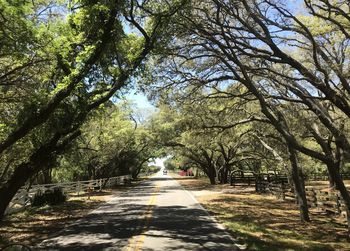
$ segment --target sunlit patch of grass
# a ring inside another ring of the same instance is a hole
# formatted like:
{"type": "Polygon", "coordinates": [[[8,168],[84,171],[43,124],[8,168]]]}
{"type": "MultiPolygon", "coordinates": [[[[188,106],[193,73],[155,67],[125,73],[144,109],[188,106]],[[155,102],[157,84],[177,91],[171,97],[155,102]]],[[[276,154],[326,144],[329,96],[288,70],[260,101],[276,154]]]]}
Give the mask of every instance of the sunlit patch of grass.
{"type": "MultiPolygon", "coordinates": [[[[237,188],[230,188],[237,190],[237,193],[226,193],[198,196],[196,197],[204,207],[230,230],[234,236],[242,244],[246,244],[248,250],[350,250],[350,243],[347,242],[346,235],[346,224],[334,219],[327,215],[320,214],[314,210],[310,211],[312,222],[303,224],[300,220],[298,206],[289,202],[278,200],[273,196],[263,195],[250,192],[242,192],[237,188]]],[[[207,182],[202,180],[196,180],[192,190],[195,190],[201,187],[206,186],[207,182]]],[[[181,179],[179,182],[188,188],[192,185],[188,179],[184,184],[181,179]]]]}

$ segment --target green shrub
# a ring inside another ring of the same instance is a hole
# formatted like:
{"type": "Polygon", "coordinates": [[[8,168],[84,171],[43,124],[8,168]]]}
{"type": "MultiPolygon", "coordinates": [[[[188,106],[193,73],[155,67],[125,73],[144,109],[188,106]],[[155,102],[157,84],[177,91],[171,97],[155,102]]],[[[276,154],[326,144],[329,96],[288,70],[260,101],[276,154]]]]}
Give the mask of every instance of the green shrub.
{"type": "Polygon", "coordinates": [[[38,190],[40,191],[35,192],[37,193],[35,194],[31,204],[33,205],[31,206],[41,206],[45,204],[45,197],[42,191],[38,190]]]}
{"type": "Polygon", "coordinates": [[[65,202],[67,198],[62,189],[60,188],[55,188],[52,190],[46,190],[45,192],[39,191],[35,194],[32,202],[32,206],[41,206],[47,204],[51,205],[55,205],[60,204],[65,202]]]}

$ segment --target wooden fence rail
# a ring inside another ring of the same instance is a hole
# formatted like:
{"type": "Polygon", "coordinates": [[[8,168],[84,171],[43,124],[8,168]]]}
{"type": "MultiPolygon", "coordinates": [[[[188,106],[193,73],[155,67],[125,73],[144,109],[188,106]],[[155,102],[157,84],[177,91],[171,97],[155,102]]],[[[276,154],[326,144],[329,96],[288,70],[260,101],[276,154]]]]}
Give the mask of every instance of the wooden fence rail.
{"type": "MultiPolygon", "coordinates": [[[[259,193],[269,193],[274,195],[280,199],[296,203],[297,201],[295,194],[291,188],[288,181],[287,176],[283,175],[266,173],[256,173],[249,171],[236,170],[230,174],[230,182],[232,186],[243,186],[241,185],[249,186],[255,184],[255,190],[259,193]]],[[[306,187],[306,196],[309,208],[316,208],[320,211],[340,215],[346,219],[346,215],[345,204],[338,191],[313,187],[306,187]]],[[[310,175],[307,180],[327,180],[327,176],[310,175]]],[[[350,175],[346,173],[342,173],[341,175],[344,180],[350,179],[350,175]]]]}
{"type": "MultiPolygon", "coordinates": [[[[310,187],[306,187],[306,195],[307,201],[309,208],[315,208],[321,212],[331,213],[334,214],[339,215],[346,219],[346,215],[345,204],[340,195],[338,191],[327,189],[322,189],[310,187]]],[[[295,194],[290,187],[291,186],[281,183],[274,184],[270,182],[267,187],[266,192],[270,192],[272,194],[276,195],[276,197],[284,200],[289,201],[296,203],[297,201],[295,194]]]]}
{"type": "Polygon", "coordinates": [[[123,184],[128,183],[131,179],[131,175],[125,175],[121,176],[94,180],[71,182],[36,185],[29,186],[25,186],[21,187],[10,203],[5,213],[6,214],[16,212],[31,204],[32,201],[35,194],[39,192],[45,193],[45,191],[49,190],[53,190],[56,188],[62,189],[65,194],[68,195],[72,193],[78,193],[94,190],[100,190],[103,188],[109,188],[114,186],[123,184]]]}
{"type": "Polygon", "coordinates": [[[230,175],[230,184],[233,186],[249,186],[254,184],[256,180],[256,174],[253,172],[249,171],[235,170],[230,175]]]}
{"type": "MultiPolygon", "coordinates": [[[[307,181],[325,181],[329,180],[329,177],[325,175],[314,174],[310,174],[305,177],[306,182],[307,181]]],[[[350,180],[350,174],[348,173],[340,173],[341,178],[344,180],[350,180]]]]}

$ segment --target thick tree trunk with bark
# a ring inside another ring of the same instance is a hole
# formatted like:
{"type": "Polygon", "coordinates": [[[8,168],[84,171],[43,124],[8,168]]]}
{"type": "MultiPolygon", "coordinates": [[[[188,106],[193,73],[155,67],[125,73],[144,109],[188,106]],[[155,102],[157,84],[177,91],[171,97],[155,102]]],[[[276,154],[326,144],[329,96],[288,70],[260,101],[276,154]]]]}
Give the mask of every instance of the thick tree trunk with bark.
{"type": "Polygon", "coordinates": [[[227,166],[224,166],[220,171],[220,182],[221,184],[225,184],[228,183],[228,179],[229,169],[228,170],[227,166]]]}
{"type": "Polygon", "coordinates": [[[305,190],[305,187],[302,173],[298,165],[297,155],[296,150],[289,146],[288,145],[289,157],[292,168],[292,173],[291,171],[294,187],[294,191],[297,197],[299,208],[301,220],[304,221],[309,222],[310,220],[307,202],[305,190]]]}
{"type": "Polygon", "coordinates": [[[42,170],[42,182],[43,184],[47,184],[52,183],[52,169],[50,168],[48,169],[42,170]]]}
{"type": "Polygon", "coordinates": [[[207,176],[209,178],[210,182],[210,184],[215,185],[216,183],[216,171],[214,166],[212,165],[208,165],[204,166],[201,166],[201,168],[207,176]]]}
{"type": "Polygon", "coordinates": [[[0,176],[0,183],[3,183],[1,182],[7,179],[5,178],[10,168],[11,164],[12,163],[14,159],[10,159],[7,163],[7,164],[4,169],[1,175],[0,176]]]}
{"type": "Polygon", "coordinates": [[[346,210],[347,221],[348,233],[348,238],[350,238],[350,196],[349,192],[346,187],[341,177],[339,170],[339,166],[335,163],[328,163],[327,165],[329,176],[331,176],[334,181],[335,185],[335,188],[339,191],[341,196],[344,201],[346,210]]]}
{"type": "Polygon", "coordinates": [[[137,179],[138,175],[140,174],[141,168],[142,167],[140,167],[136,169],[131,173],[132,175],[132,179],[137,179]]]}
{"type": "Polygon", "coordinates": [[[210,182],[211,185],[215,185],[216,184],[216,180],[214,175],[210,174],[209,173],[208,177],[210,181],[210,182]]]}
{"type": "Polygon", "coordinates": [[[6,183],[0,187],[0,221],[3,217],[7,207],[17,192],[26,182],[30,178],[41,170],[44,170],[50,166],[53,162],[58,154],[64,150],[69,143],[74,139],[80,135],[80,131],[73,131],[69,137],[62,139],[65,135],[58,133],[54,134],[48,142],[37,149],[31,156],[28,161],[23,163],[19,165],[15,168],[13,173],[6,183]],[[58,145],[58,142],[60,139],[62,140],[58,145]]]}
{"type": "Polygon", "coordinates": [[[335,181],[331,175],[329,174],[328,174],[329,188],[335,188],[335,181]]]}
{"type": "Polygon", "coordinates": [[[329,187],[332,188],[337,189],[337,184],[335,178],[336,180],[336,175],[332,174],[332,172],[334,172],[339,173],[339,177],[340,177],[340,165],[336,163],[330,163],[328,164],[327,165],[328,174],[329,182],[329,187]],[[335,171],[330,171],[330,170],[334,170],[335,171]]]}
{"type": "Polygon", "coordinates": [[[9,180],[0,188],[0,219],[2,219],[8,206],[13,198],[16,194],[19,189],[24,185],[25,185],[26,181],[34,174],[34,170],[30,169],[27,163],[24,163],[16,168],[16,169],[9,180]]]}
{"type": "Polygon", "coordinates": [[[216,183],[216,171],[214,166],[212,165],[210,165],[206,168],[208,168],[208,177],[210,181],[210,184],[215,185],[216,183]]]}
{"type": "Polygon", "coordinates": [[[29,162],[23,163],[16,167],[14,172],[9,179],[4,185],[0,187],[0,219],[2,219],[8,206],[13,198],[21,187],[25,185],[26,182],[43,168],[49,166],[52,161],[50,152],[46,152],[46,154],[41,157],[44,152],[42,147],[36,153],[32,155],[32,157],[29,162]]]}
{"type": "MultiPolygon", "coordinates": [[[[13,173],[8,181],[4,185],[0,187],[0,219],[2,219],[8,206],[13,198],[21,187],[25,185],[26,181],[32,177],[37,173],[43,168],[47,167],[52,162],[52,158],[50,152],[46,151],[45,147],[41,147],[33,154],[28,162],[23,163],[16,167],[13,173]]],[[[56,141],[56,139],[53,140],[56,141]]]]}

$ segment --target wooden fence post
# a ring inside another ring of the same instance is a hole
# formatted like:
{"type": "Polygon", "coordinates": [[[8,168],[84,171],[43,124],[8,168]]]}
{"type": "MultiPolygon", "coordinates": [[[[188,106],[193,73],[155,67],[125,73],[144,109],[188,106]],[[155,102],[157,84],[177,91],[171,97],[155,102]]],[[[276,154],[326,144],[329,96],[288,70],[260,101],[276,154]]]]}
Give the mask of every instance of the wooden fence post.
{"type": "MultiPolygon", "coordinates": [[[[65,194],[74,193],[78,195],[82,192],[86,190],[94,189],[98,185],[101,192],[104,180],[101,179],[97,180],[81,181],[71,182],[57,183],[53,184],[35,185],[30,184],[29,186],[25,186],[21,187],[12,200],[10,204],[6,210],[6,214],[13,212],[13,205],[20,204],[24,209],[24,206],[29,205],[31,202],[32,197],[36,192],[40,191],[44,192],[55,187],[61,187],[65,194]]],[[[120,183],[124,179],[121,179],[127,177],[128,180],[130,176],[120,176],[110,178],[106,180],[106,185],[111,186],[116,183],[120,183]]]]}
{"type": "Polygon", "coordinates": [[[341,198],[339,193],[337,191],[336,196],[336,206],[337,212],[340,216],[341,212],[341,198]]]}
{"type": "Polygon", "coordinates": [[[282,200],[285,200],[285,187],[284,182],[282,179],[281,186],[281,196],[282,200]]]}
{"type": "Polygon", "coordinates": [[[77,183],[77,188],[76,186],[77,191],[77,195],[79,195],[81,190],[81,185],[79,180],[77,183]]]}

